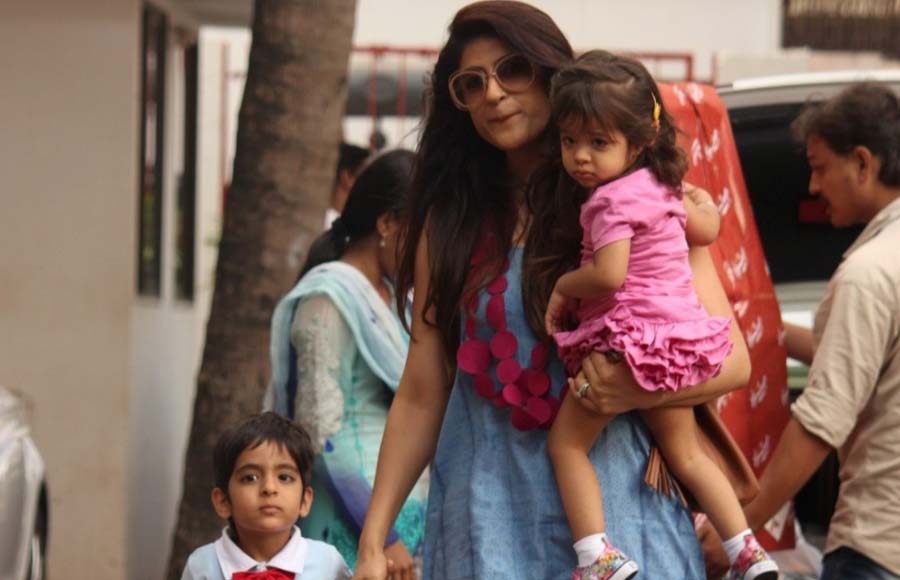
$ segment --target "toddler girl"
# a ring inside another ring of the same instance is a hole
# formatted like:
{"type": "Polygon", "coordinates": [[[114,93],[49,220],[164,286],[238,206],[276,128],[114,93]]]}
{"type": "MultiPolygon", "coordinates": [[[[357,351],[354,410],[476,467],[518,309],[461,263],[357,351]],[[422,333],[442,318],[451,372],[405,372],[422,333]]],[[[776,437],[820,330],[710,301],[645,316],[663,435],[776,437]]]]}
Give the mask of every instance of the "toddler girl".
{"type": "MultiPolygon", "coordinates": [[[[688,240],[697,246],[711,243],[718,233],[719,217],[712,199],[683,199],[681,184],[687,165],[684,154],[676,145],[676,130],[664,108],[655,81],[637,60],[592,50],[553,76],[551,91],[552,115],[559,130],[562,165],[568,175],[557,191],[561,195],[591,195],[581,207],[580,222],[583,229],[581,267],[558,279],[546,311],[547,332],[553,335],[569,373],[577,374],[582,360],[594,350],[625,359],[640,387],[653,391],[685,389],[717,375],[731,348],[729,318],[707,316],[693,289],[688,259],[688,240]],[[572,303],[578,328],[564,332],[562,322],[572,303]]],[[[611,417],[592,414],[570,397],[565,400],[552,428],[548,445],[562,499],[574,536],[578,562],[572,580],[622,580],[637,575],[638,566],[606,539],[600,486],[587,454],[611,417]]],[[[699,449],[692,407],[665,407],[643,412],[643,416],[672,472],[693,494],[725,542],[732,563],[729,579],[777,579],[777,568],[752,535],[737,498],[723,472],[699,449]]],[[[584,383],[575,395],[584,397],[590,384],[584,383]]]]}

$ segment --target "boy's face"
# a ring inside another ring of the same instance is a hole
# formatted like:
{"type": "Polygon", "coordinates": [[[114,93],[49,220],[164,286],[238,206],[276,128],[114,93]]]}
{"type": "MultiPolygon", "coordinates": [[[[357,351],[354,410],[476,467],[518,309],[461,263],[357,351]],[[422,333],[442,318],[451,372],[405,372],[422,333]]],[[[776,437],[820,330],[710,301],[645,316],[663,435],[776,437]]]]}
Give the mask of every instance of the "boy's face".
{"type": "Polygon", "coordinates": [[[254,448],[247,447],[239,456],[229,482],[227,496],[219,487],[213,490],[212,500],[218,515],[224,519],[233,518],[239,537],[261,534],[289,533],[298,518],[306,516],[309,512],[313,497],[312,488],[304,485],[295,461],[285,448],[271,442],[266,442],[254,448]]]}
{"type": "Polygon", "coordinates": [[[624,135],[620,131],[605,132],[591,125],[578,125],[568,124],[560,127],[560,142],[563,166],[568,174],[583,187],[591,189],[615,179],[622,175],[634,161],[637,153],[630,148],[624,135]]]}

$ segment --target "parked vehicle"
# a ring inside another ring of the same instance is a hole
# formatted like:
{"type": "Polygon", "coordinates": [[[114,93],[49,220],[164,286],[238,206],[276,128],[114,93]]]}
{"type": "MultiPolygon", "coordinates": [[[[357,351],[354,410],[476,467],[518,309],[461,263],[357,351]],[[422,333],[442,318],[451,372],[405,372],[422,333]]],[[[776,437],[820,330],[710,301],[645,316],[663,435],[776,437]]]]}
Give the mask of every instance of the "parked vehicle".
{"type": "Polygon", "coordinates": [[[0,386],[0,580],[42,580],[45,576],[45,562],[47,543],[48,506],[44,462],[30,437],[23,401],[15,393],[0,386]]]}
{"type": "MultiPolygon", "coordinates": [[[[784,75],[741,80],[717,88],[728,111],[759,233],[785,320],[811,326],[813,312],[824,292],[826,282],[840,262],[843,253],[863,228],[834,229],[828,221],[823,203],[808,193],[809,170],[803,147],[791,138],[790,124],[806,103],[830,98],[852,83],[867,80],[888,83],[900,94],[900,70],[875,70],[784,75]]],[[[801,387],[804,376],[792,386],[801,387]]]]}

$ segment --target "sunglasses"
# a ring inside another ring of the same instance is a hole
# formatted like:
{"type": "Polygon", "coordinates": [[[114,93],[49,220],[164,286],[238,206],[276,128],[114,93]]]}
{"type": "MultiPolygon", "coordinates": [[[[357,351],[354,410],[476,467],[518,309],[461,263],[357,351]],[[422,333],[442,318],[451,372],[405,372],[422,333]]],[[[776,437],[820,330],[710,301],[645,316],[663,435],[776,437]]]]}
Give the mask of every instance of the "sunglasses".
{"type": "Polygon", "coordinates": [[[451,97],[457,108],[464,111],[477,106],[484,100],[490,76],[495,78],[499,86],[506,92],[513,93],[523,92],[529,88],[534,82],[536,75],[535,67],[524,55],[513,53],[500,59],[492,66],[491,71],[487,72],[482,69],[469,69],[456,72],[450,76],[449,83],[451,97]]]}

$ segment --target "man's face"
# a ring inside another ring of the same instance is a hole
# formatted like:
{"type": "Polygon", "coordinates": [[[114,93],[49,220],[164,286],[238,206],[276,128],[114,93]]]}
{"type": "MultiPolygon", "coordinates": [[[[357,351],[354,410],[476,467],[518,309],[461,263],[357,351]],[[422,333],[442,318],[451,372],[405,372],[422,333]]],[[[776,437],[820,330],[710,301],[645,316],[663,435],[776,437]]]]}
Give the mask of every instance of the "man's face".
{"type": "Polygon", "coordinates": [[[860,161],[853,153],[846,155],[839,155],[821,138],[813,135],[808,138],[806,143],[807,157],[811,171],[809,190],[811,194],[821,196],[827,203],[826,209],[833,227],[847,227],[868,221],[868,216],[863,203],[860,181],[860,161]]]}

